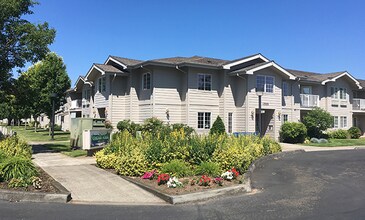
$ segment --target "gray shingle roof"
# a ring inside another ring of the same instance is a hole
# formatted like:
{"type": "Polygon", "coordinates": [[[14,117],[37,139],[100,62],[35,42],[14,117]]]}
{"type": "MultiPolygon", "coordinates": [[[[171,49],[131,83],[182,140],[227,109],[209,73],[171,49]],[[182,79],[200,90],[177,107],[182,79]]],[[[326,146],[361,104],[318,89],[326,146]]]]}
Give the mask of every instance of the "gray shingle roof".
{"type": "Polygon", "coordinates": [[[99,64],[94,64],[95,66],[99,68],[105,72],[118,73],[122,73],[124,72],[111,65],[99,64]]]}
{"type": "Polygon", "coordinates": [[[296,70],[286,69],[287,71],[291,73],[297,77],[301,78],[303,80],[318,82],[321,82],[325,80],[334,78],[335,77],[340,75],[345,72],[345,71],[329,73],[322,73],[324,74],[311,72],[296,70]]]}
{"type": "Polygon", "coordinates": [[[206,57],[197,56],[194,56],[190,57],[175,57],[158,59],[148,60],[152,62],[157,62],[161,63],[178,65],[187,64],[207,65],[210,66],[219,67],[226,63],[228,61],[226,60],[219,59],[206,57]]]}
{"type": "Polygon", "coordinates": [[[126,58],[115,56],[109,56],[112,58],[126,65],[127,66],[131,66],[139,64],[143,62],[145,61],[143,61],[134,59],[126,58]]]}
{"type": "Polygon", "coordinates": [[[365,89],[365,80],[359,79],[357,80],[359,81],[361,86],[365,89]]]}
{"type": "Polygon", "coordinates": [[[271,62],[272,61],[267,62],[259,63],[243,68],[230,72],[231,75],[242,73],[244,73],[245,72],[253,69],[260,66],[265,65],[271,62]]]}

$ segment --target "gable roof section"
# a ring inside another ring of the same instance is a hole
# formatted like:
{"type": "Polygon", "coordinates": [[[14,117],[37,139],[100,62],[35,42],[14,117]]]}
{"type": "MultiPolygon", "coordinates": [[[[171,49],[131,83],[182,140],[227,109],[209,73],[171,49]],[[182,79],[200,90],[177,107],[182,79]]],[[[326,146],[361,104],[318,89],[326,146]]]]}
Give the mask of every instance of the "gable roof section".
{"type": "Polygon", "coordinates": [[[359,81],[346,71],[337,72],[320,74],[320,73],[307,72],[305,71],[293,70],[287,69],[287,70],[302,80],[303,80],[320,83],[320,84],[324,85],[328,82],[334,82],[338,79],[344,76],[348,76],[358,87],[360,90],[362,87],[362,86],[359,81]]]}
{"type": "Polygon", "coordinates": [[[229,75],[234,75],[247,74],[251,75],[255,73],[254,72],[267,68],[272,67],[276,69],[289,77],[289,79],[294,80],[296,79],[296,76],[289,72],[285,69],[280,66],[273,61],[267,61],[269,62],[260,63],[247,67],[230,72],[229,75]]]}
{"type": "Polygon", "coordinates": [[[223,66],[223,69],[231,69],[231,67],[244,63],[257,59],[261,59],[264,62],[269,62],[269,59],[268,59],[261,54],[259,53],[260,54],[256,54],[241,58],[231,61],[226,62],[223,66]]]}
{"type": "Polygon", "coordinates": [[[130,66],[134,66],[144,62],[144,61],[134,59],[126,58],[115,56],[109,56],[105,63],[103,64],[108,64],[110,60],[118,64],[123,67],[124,70],[130,66]]]}
{"type": "Polygon", "coordinates": [[[88,80],[91,73],[95,70],[96,70],[102,74],[100,75],[105,75],[105,73],[124,73],[124,72],[111,65],[99,64],[95,64],[95,62],[89,70],[84,79],[87,81],[88,80]]]}

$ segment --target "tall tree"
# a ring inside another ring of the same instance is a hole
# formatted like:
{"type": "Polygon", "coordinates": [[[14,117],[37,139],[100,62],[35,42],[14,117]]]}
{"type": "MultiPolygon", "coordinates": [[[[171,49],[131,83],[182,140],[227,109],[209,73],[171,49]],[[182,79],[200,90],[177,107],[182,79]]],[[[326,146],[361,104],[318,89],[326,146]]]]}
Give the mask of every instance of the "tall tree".
{"type": "Polygon", "coordinates": [[[0,0],[0,102],[4,100],[5,95],[8,94],[7,86],[12,75],[11,72],[15,67],[23,68],[28,61],[33,63],[43,58],[49,52],[48,45],[53,43],[56,31],[49,27],[48,23],[46,22],[39,24],[33,24],[22,18],[25,15],[33,14],[31,8],[38,3],[33,0],[0,0]]]}
{"type": "Polygon", "coordinates": [[[44,59],[33,66],[24,74],[28,74],[29,80],[30,93],[33,96],[28,99],[33,99],[32,103],[33,113],[34,119],[42,113],[44,113],[50,117],[52,113],[52,100],[51,95],[53,92],[56,96],[54,98],[56,110],[59,108],[61,103],[64,99],[66,90],[70,88],[71,84],[71,81],[66,71],[66,67],[61,57],[54,53],[48,53],[44,59]]]}

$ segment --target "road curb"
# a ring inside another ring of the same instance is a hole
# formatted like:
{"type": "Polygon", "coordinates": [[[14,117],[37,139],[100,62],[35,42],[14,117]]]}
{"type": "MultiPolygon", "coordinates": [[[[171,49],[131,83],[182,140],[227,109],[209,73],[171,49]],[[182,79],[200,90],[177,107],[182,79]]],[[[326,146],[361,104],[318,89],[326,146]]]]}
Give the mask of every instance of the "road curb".
{"type": "Polygon", "coordinates": [[[0,189],[0,200],[3,200],[13,202],[36,202],[57,203],[66,203],[72,199],[71,197],[71,193],[59,183],[55,182],[51,184],[60,191],[58,192],[60,193],[52,193],[36,192],[18,191],[6,190],[0,189]]]}

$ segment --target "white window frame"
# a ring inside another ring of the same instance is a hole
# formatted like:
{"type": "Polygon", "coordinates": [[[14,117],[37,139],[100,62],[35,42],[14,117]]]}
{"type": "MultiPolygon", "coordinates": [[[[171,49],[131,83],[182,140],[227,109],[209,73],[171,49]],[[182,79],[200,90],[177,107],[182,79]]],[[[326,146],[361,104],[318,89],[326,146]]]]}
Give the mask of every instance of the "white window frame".
{"type": "Polygon", "coordinates": [[[152,77],[150,72],[146,72],[148,73],[144,73],[142,76],[142,89],[145,90],[150,90],[151,88],[151,83],[152,77]],[[148,78],[149,80],[148,82],[147,77],[150,77],[148,78]]]}
{"type": "Polygon", "coordinates": [[[313,94],[313,90],[312,86],[307,85],[303,85],[302,87],[301,85],[301,94],[306,94],[310,95],[313,94]],[[304,89],[307,88],[309,89],[309,93],[304,93],[304,89]]]}
{"type": "Polygon", "coordinates": [[[211,112],[198,112],[197,128],[200,129],[210,129],[211,127],[211,112]],[[207,119],[209,115],[209,122],[207,119]],[[201,124],[202,126],[199,125],[201,124]]]}
{"type": "Polygon", "coordinates": [[[266,75],[257,75],[256,78],[256,90],[259,90],[258,85],[258,81],[257,83],[258,77],[264,77],[264,85],[263,92],[273,94],[275,91],[275,78],[274,76],[266,75]],[[267,78],[271,78],[273,79],[272,90],[273,91],[268,92],[267,89],[267,78]]]}
{"type": "Polygon", "coordinates": [[[339,128],[339,117],[337,116],[333,116],[334,123],[333,124],[333,128],[339,128]]]}
{"type": "Polygon", "coordinates": [[[347,120],[347,116],[340,116],[340,127],[343,128],[347,128],[348,121],[347,120]]]}
{"type": "Polygon", "coordinates": [[[332,99],[341,100],[347,100],[348,98],[347,89],[342,87],[331,87],[331,97],[332,99]]]}
{"type": "Polygon", "coordinates": [[[212,74],[200,73],[198,73],[197,76],[197,89],[203,91],[211,91],[212,89],[212,74]],[[210,78],[210,86],[208,89],[207,86],[206,78],[208,75],[210,78]],[[199,86],[200,80],[199,82],[200,77],[203,77],[203,88],[200,88],[200,84],[199,86]]]}

